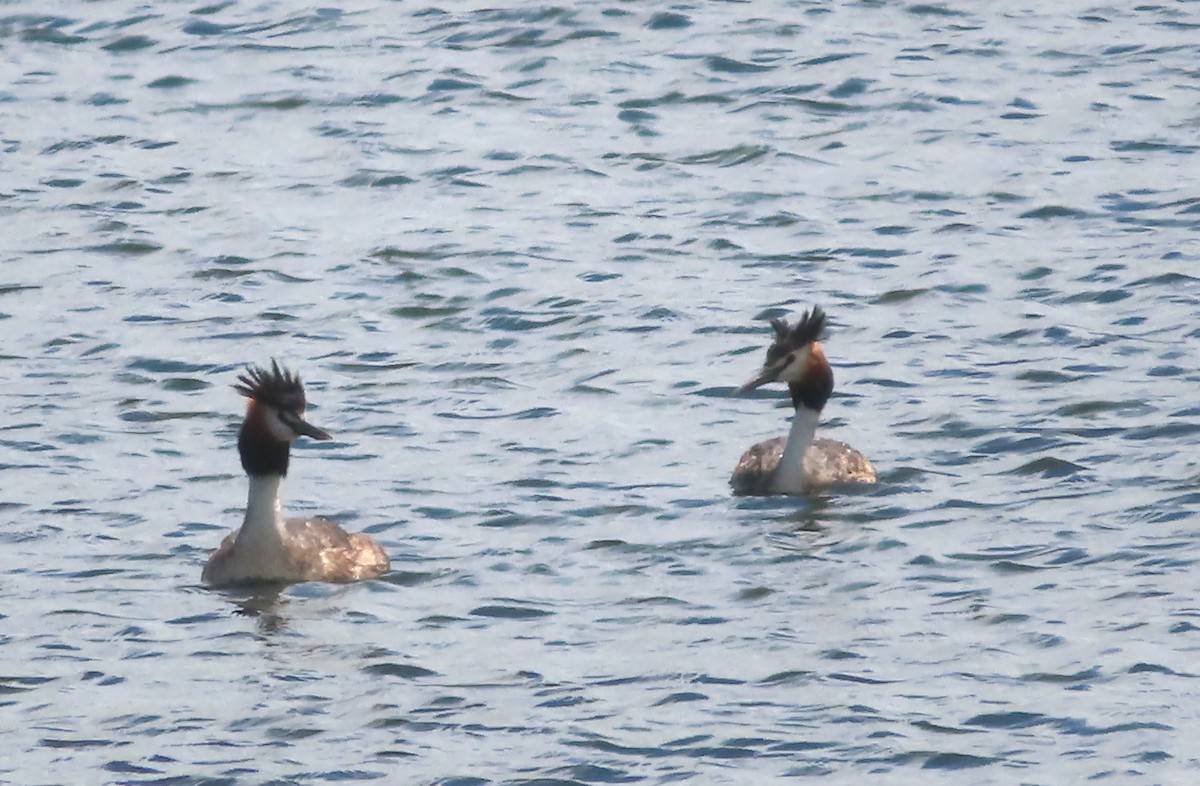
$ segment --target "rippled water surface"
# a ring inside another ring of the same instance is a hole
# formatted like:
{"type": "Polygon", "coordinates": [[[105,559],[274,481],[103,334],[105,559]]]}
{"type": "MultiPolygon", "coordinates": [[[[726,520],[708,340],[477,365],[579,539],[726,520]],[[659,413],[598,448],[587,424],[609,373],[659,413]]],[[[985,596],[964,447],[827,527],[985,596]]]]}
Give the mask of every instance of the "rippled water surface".
{"type": "Polygon", "coordinates": [[[0,426],[0,693],[6,730],[0,780],[10,783],[233,784],[373,781],[420,784],[769,783],[1191,783],[1194,779],[1200,601],[1197,441],[1200,5],[801,3],[423,5],[367,2],[339,7],[280,3],[6,3],[0,10],[0,211],[0,364],[5,418],[0,426]],[[246,488],[233,445],[243,403],[230,387],[240,367],[277,356],[307,379],[311,419],[338,439],[297,445],[285,494],[291,511],[324,513],[384,544],[396,570],[382,580],[346,587],[300,584],[275,595],[209,591],[198,584],[203,559],[239,520],[246,488]],[[827,350],[839,378],[823,431],[868,452],[882,474],[878,488],[804,498],[733,499],[726,479],[741,450],[788,427],[784,391],[736,397],[770,339],[765,320],[819,303],[832,315],[827,350]]]}

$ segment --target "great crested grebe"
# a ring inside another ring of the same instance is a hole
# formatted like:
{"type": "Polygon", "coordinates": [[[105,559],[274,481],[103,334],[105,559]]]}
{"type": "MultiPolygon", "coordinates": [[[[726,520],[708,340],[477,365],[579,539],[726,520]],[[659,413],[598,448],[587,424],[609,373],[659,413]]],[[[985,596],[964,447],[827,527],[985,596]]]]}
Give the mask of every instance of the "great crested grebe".
{"type": "Polygon", "coordinates": [[[333,522],[323,518],[284,518],[278,493],[289,464],[290,443],[303,435],[319,440],[332,440],[331,435],[304,420],[306,401],[301,379],[272,361],[270,370],[250,366],[233,388],[250,401],[237,440],[242,467],[249,477],[249,496],[242,528],[226,537],[207,562],[201,580],[213,586],[255,582],[291,582],[314,581],[345,583],[376,577],[390,570],[389,558],[378,544],[366,534],[349,534],[333,522]]]}
{"type": "Polygon", "coordinates": [[[730,480],[735,495],[803,494],[821,486],[842,483],[876,483],[876,473],[870,461],[858,451],[843,442],[815,437],[821,412],[833,390],[834,383],[832,370],[818,342],[825,326],[826,316],[821,307],[815,306],[793,326],[781,319],[770,320],[776,335],[768,349],[762,371],[738,390],[742,393],[775,381],[787,382],[795,410],[789,434],[755,444],[741,456],[730,480]]]}

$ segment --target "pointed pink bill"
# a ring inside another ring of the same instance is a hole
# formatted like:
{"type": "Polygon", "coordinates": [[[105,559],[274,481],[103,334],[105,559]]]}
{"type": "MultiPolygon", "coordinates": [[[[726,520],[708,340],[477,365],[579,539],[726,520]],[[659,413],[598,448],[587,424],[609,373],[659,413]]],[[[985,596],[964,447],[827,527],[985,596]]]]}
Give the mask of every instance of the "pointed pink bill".
{"type": "Polygon", "coordinates": [[[776,380],[780,372],[780,368],[764,368],[759,374],[746,382],[737,390],[737,394],[743,394],[757,388],[770,383],[776,380]]]}

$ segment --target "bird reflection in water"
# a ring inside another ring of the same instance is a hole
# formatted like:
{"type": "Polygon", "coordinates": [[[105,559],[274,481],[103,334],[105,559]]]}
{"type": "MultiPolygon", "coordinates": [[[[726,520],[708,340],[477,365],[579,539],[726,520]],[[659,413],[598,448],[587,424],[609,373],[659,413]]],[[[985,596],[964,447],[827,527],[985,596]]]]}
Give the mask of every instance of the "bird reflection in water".
{"type": "Polygon", "coordinates": [[[230,599],[234,606],[233,614],[239,616],[255,618],[257,632],[268,635],[278,633],[286,629],[288,625],[288,618],[280,612],[288,603],[288,599],[280,596],[286,585],[282,584],[273,584],[256,587],[250,596],[230,599]]]}

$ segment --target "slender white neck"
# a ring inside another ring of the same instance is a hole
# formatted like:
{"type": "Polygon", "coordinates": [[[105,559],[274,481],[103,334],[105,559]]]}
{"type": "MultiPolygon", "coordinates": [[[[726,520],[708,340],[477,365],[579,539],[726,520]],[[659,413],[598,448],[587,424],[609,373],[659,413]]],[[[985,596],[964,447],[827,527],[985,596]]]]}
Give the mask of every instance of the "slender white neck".
{"type": "Polygon", "coordinates": [[[279,494],[280,486],[283,478],[279,475],[251,475],[249,479],[249,493],[244,521],[238,536],[238,546],[255,550],[278,548],[282,545],[284,534],[284,519],[279,494]]]}
{"type": "Polygon", "coordinates": [[[804,469],[804,457],[812,443],[818,426],[820,415],[819,411],[802,406],[796,408],[787,440],[786,447],[772,478],[771,484],[774,491],[787,493],[803,491],[806,485],[806,477],[804,469]]]}

